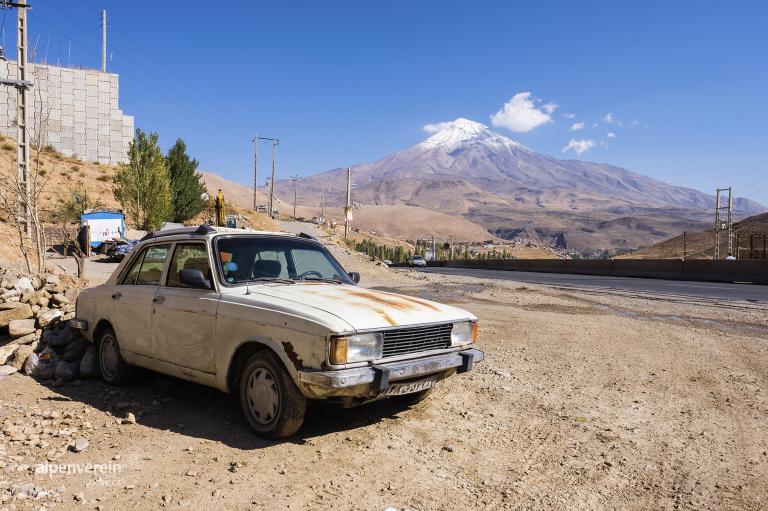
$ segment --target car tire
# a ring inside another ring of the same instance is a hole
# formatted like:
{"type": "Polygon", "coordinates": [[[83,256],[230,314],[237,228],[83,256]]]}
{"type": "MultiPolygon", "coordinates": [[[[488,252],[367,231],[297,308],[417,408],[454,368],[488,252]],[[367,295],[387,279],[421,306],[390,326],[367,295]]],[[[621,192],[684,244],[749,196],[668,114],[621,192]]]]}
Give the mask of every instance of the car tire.
{"type": "Polygon", "coordinates": [[[248,423],[257,435],[271,439],[282,439],[291,436],[299,430],[303,423],[307,404],[307,400],[297,387],[281,362],[275,354],[267,350],[254,353],[245,364],[241,373],[239,385],[241,408],[248,423]]]}
{"type": "Polygon", "coordinates": [[[123,358],[120,353],[117,338],[112,328],[108,328],[100,334],[98,341],[98,362],[99,370],[103,380],[110,385],[120,386],[129,383],[135,376],[136,372],[136,368],[128,364],[123,358]]]}
{"type": "Polygon", "coordinates": [[[389,397],[397,403],[406,406],[412,406],[417,404],[425,400],[433,393],[434,387],[432,387],[418,392],[396,396],[389,397]]]}

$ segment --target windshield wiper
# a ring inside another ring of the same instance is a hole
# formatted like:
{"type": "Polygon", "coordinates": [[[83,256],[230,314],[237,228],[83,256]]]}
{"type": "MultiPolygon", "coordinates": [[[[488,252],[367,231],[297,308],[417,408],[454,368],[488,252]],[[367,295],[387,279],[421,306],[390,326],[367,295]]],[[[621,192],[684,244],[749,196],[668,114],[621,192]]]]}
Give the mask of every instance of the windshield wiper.
{"type": "Polygon", "coordinates": [[[331,278],[306,277],[302,277],[304,278],[299,279],[299,281],[307,281],[331,283],[342,284],[347,283],[341,279],[331,278]]]}
{"type": "Polygon", "coordinates": [[[247,283],[250,282],[272,282],[281,283],[292,284],[296,283],[296,280],[286,278],[272,277],[257,277],[259,278],[254,278],[243,281],[247,283]]]}

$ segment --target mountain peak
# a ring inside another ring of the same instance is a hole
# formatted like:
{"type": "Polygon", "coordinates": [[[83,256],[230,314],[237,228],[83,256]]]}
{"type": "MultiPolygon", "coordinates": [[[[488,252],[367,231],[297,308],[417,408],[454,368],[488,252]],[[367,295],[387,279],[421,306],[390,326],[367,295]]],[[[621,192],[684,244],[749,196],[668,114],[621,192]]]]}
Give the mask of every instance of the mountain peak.
{"type": "Polygon", "coordinates": [[[431,124],[424,127],[425,131],[433,135],[418,145],[422,148],[429,149],[441,148],[450,151],[473,144],[479,144],[491,147],[495,149],[504,148],[532,152],[528,148],[491,130],[484,124],[461,117],[453,121],[431,124]]]}

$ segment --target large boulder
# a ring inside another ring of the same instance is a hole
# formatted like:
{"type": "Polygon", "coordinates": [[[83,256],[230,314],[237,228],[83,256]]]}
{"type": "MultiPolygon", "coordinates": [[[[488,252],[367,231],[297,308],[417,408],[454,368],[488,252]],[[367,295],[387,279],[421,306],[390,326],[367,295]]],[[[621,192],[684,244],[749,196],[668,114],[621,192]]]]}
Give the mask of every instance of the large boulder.
{"type": "Polygon", "coordinates": [[[20,277],[14,285],[15,289],[21,292],[20,299],[21,302],[27,302],[34,296],[35,292],[35,288],[33,283],[31,279],[27,277],[20,277]]]}
{"type": "Polygon", "coordinates": [[[32,318],[33,314],[32,308],[27,304],[21,304],[21,305],[10,309],[0,310],[0,328],[8,327],[9,323],[15,320],[32,318]]]}
{"type": "Polygon", "coordinates": [[[0,346],[0,365],[4,365],[9,358],[13,355],[18,348],[18,345],[14,344],[9,345],[0,346]]]}
{"type": "MultiPolygon", "coordinates": [[[[1,380],[12,374],[13,374],[18,371],[16,368],[8,365],[3,365],[1,366],[0,367],[0,380],[1,380]]],[[[0,509],[4,509],[5,508],[0,508],[0,509]]]]}
{"type": "Polygon", "coordinates": [[[33,354],[33,347],[28,345],[20,345],[12,356],[7,360],[6,364],[14,367],[18,370],[21,370],[24,366],[26,361],[29,356],[33,354]]]}
{"type": "Polygon", "coordinates": [[[65,294],[61,293],[56,293],[52,295],[52,299],[54,303],[60,306],[69,305],[70,301],[65,294]]]}
{"type": "Polygon", "coordinates": [[[10,335],[16,338],[30,334],[35,332],[36,327],[36,323],[35,319],[18,319],[10,321],[8,325],[8,330],[10,335]]]}
{"type": "MultiPolygon", "coordinates": [[[[62,311],[58,309],[49,309],[43,310],[38,314],[38,323],[41,328],[45,328],[46,327],[62,316],[62,311]]],[[[44,297],[43,299],[47,301],[44,297]]]]}

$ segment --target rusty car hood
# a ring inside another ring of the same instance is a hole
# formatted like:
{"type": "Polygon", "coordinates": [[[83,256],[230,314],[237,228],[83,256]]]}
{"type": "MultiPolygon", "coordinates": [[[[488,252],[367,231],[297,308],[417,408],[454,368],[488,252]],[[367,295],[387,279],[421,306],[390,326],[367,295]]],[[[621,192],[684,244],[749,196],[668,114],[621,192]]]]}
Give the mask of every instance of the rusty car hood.
{"type": "Polygon", "coordinates": [[[459,308],[415,297],[363,288],[357,286],[320,283],[300,283],[288,285],[273,285],[255,286],[250,288],[251,295],[260,295],[260,299],[266,296],[298,303],[324,311],[340,318],[355,330],[387,328],[420,324],[476,319],[474,315],[459,308]]]}

